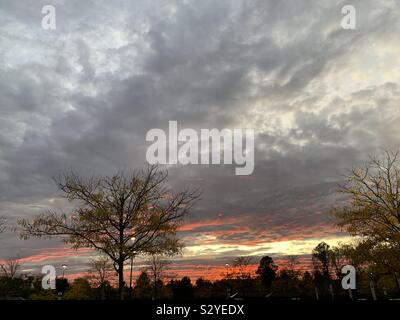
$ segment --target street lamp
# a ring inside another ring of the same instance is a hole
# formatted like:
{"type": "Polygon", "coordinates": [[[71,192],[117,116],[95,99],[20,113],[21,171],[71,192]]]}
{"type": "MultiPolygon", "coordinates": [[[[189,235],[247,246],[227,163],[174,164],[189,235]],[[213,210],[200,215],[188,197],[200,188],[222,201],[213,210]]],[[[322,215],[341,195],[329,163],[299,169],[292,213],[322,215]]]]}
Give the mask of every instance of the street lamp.
{"type": "Polygon", "coordinates": [[[226,283],[227,299],[231,298],[230,297],[230,293],[231,293],[228,280],[228,269],[230,265],[227,263],[225,264],[226,270],[226,283]]]}
{"type": "Polygon", "coordinates": [[[64,278],[66,268],[69,267],[65,264],[63,264],[62,267],[63,271],[62,272],[62,278],[64,278]]]}
{"type": "MultiPolygon", "coordinates": [[[[130,291],[130,295],[132,292],[132,284],[133,268],[133,253],[131,257],[130,274],[130,287],[129,285],[130,291]]],[[[132,237],[131,239],[132,247],[135,242],[136,238],[134,237],[132,237]]]]}

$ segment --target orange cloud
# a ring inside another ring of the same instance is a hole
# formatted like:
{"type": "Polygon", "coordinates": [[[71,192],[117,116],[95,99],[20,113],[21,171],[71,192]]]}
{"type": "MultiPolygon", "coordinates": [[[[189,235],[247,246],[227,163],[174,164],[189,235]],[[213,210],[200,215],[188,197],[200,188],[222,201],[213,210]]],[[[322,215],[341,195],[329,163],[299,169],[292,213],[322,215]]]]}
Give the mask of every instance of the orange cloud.
{"type": "Polygon", "coordinates": [[[177,230],[180,231],[194,231],[199,228],[203,227],[216,226],[222,226],[236,224],[244,222],[247,218],[248,217],[232,217],[222,218],[223,217],[216,219],[211,219],[189,223],[183,225],[177,230]]]}

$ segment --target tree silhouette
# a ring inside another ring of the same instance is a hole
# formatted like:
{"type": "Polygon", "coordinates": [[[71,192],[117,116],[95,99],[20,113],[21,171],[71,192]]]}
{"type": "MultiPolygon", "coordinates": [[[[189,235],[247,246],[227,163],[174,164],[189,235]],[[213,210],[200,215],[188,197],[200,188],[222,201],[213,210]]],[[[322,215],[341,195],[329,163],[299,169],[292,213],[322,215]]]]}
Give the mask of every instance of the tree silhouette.
{"type": "Polygon", "coordinates": [[[18,259],[17,259],[9,258],[11,259],[7,259],[4,264],[0,264],[0,270],[2,273],[4,277],[12,279],[16,277],[18,272],[20,268],[20,263],[18,259]]]}
{"type": "Polygon", "coordinates": [[[152,288],[150,279],[146,271],[142,271],[139,276],[134,289],[134,297],[142,299],[149,299],[151,296],[152,292],[152,288]]]}
{"type": "Polygon", "coordinates": [[[375,241],[388,241],[400,244],[400,156],[399,152],[393,153],[394,152],[385,151],[382,157],[371,156],[369,161],[363,166],[353,169],[346,177],[347,183],[341,188],[341,192],[350,196],[351,203],[346,206],[334,209],[333,214],[337,219],[337,223],[340,228],[344,229],[353,235],[366,237],[375,241]]]}
{"type": "Polygon", "coordinates": [[[193,286],[192,286],[190,278],[185,276],[180,280],[171,281],[170,284],[169,284],[172,290],[173,296],[176,299],[185,300],[194,298],[193,297],[193,286]]]}
{"type": "Polygon", "coordinates": [[[330,277],[331,279],[329,267],[330,261],[330,247],[327,243],[323,242],[321,242],[313,249],[312,254],[312,259],[315,270],[319,272],[325,280],[330,280],[330,277]]]}
{"type": "Polygon", "coordinates": [[[152,280],[153,290],[153,295],[154,299],[158,298],[158,290],[160,286],[162,286],[164,278],[166,277],[166,272],[170,263],[172,263],[170,261],[159,255],[152,255],[148,261],[145,263],[149,265],[148,270],[149,274],[152,280]]]}
{"type": "Polygon", "coordinates": [[[92,290],[92,289],[89,282],[86,278],[76,278],[70,288],[67,290],[63,296],[63,299],[68,300],[89,300],[93,299],[92,290]]]}
{"type": "Polygon", "coordinates": [[[107,293],[111,292],[111,286],[110,281],[113,279],[112,275],[113,267],[111,262],[110,264],[110,259],[106,256],[101,256],[101,257],[94,259],[89,263],[88,278],[93,286],[98,289],[101,299],[106,299],[107,293]]]}
{"type": "Polygon", "coordinates": [[[232,272],[232,276],[237,279],[241,279],[242,280],[251,278],[252,273],[250,267],[252,259],[252,257],[245,256],[241,256],[236,258],[235,258],[232,263],[233,270],[232,272]]]}
{"type": "Polygon", "coordinates": [[[31,221],[24,219],[20,220],[19,224],[22,228],[21,237],[25,239],[32,237],[45,237],[60,236],[74,248],[89,247],[96,249],[110,258],[118,275],[119,298],[123,299],[124,277],[124,262],[139,254],[146,254],[165,253],[174,254],[180,251],[181,244],[176,237],[177,226],[190,209],[193,203],[198,197],[197,192],[186,190],[175,194],[165,186],[167,175],[166,171],[159,170],[157,166],[151,166],[145,171],[134,172],[131,176],[120,173],[110,177],[95,177],[84,179],[73,172],[65,173],[59,178],[55,180],[66,198],[71,201],[79,201],[79,207],[70,215],[50,211],[35,218],[31,221]]]}
{"type": "Polygon", "coordinates": [[[268,289],[271,287],[272,282],[276,277],[277,266],[275,265],[273,260],[272,258],[268,256],[264,256],[260,261],[260,263],[256,273],[259,276],[264,287],[268,289]]]}
{"type": "Polygon", "coordinates": [[[108,284],[111,278],[112,264],[109,260],[110,260],[107,256],[104,256],[94,259],[89,262],[89,268],[88,272],[89,274],[89,278],[94,285],[98,287],[102,287],[108,284]]]}

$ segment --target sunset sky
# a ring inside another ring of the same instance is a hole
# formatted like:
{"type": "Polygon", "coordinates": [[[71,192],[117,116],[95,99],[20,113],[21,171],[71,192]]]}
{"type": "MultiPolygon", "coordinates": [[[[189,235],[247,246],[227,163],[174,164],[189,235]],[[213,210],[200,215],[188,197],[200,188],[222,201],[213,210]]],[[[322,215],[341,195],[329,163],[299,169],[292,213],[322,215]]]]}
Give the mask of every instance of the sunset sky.
{"type": "MultiPolygon", "coordinates": [[[[255,130],[255,168],[251,176],[235,176],[235,165],[168,165],[170,187],[175,190],[187,187],[201,187],[202,196],[180,229],[179,235],[185,244],[184,255],[175,259],[174,272],[185,275],[217,277],[234,257],[241,255],[255,256],[254,263],[263,255],[270,255],[279,261],[288,255],[298,255],[305,261],[312,248],[323,240],[333,245],[349,238],[333,226],[329,209],[346,201],[336,190],[346,171],[382,148],[398,149],[400,133],[400,3],[396,0],[309,1],[303,0],[205,1],[2,0],[0,5],[0,213],[12,226],[18,218],[32,217],[49,209],[71,212],[76,204],[64,201],[51,178],[69,168],[85,175],[108,175],[120,170],[140,169],[146,167],[146,133],[153,128],[168,129],[168,121],[176,120],[180,128],[251,128],[255,130]],[[57,9],[57,30],[43,30],[41,8],[49,3],[57,9]],[[352,4],[356,10],[356,30],[344,30],[341,26],[342,6],[352,4]]],[[[0,235],[0,259],[20,257],[25,272],[38,273],[44,264],[69,264],[68,274],[85,272],[87,260],[95,254],[89,250],[73,251],[58,240],[19,240],[16,232],[9,231],[0,235]]],[[[139,257],[134,266],[139,269],[144,265],[139,257]]]]}

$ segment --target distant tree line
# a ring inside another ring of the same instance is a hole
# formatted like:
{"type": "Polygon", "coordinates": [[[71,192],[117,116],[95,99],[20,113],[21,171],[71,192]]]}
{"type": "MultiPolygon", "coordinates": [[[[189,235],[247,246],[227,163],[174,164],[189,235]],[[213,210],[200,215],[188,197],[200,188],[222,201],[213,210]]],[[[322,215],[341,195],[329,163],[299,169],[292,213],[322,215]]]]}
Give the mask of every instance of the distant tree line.
{"type": "MultiPolygon", "coordinates": [[[[170,279],[169,261],[159,256],[153,256],[146,262],[147,266],[134,281],[132,289],[125,284],[123,299],[178,299],[182,300],[199,299],[250,299],[254,298],[281,299],[322,300],[350,299],[348,291],[341,288],[341,267],[347,264],[353,265],[357,271],[357,289],[352,291],[351,299],[366,298],[371,300],[371,280],[374,284],[375,292],[379,299],[387,299],[400,296],[400,254],[393,255],[393,248],[389,248],[385,245],[377,245],[368,241],[358,241],[352,244],[343,244],[333,247],[322,241],[311,251],[312,261],[310,269],[305,271],[298,267],[299,261],[296,256],[289,256],[280,268],[270,256],[262,257],[257,268],[251,268],[252,257],[238,257],[229,264],[229,269],[221,279],[213,281],[201,278],[192,281],[188,276],[178,279],[170,279]]],[[[55,290],[43,290],[41,284],[41,277],[21,274],[19,262],[11,259],[1,265],[0,288],[0,298],[17,297],[28,299],[52,300],[56,299],[71,300],[87,300],[120,299],[119,289],[112,285],[115,277],[110,263],[104,257],[90,262],[87,276],[76,279],[70,282],[65,278],[57,278],[55,290]]]]}

